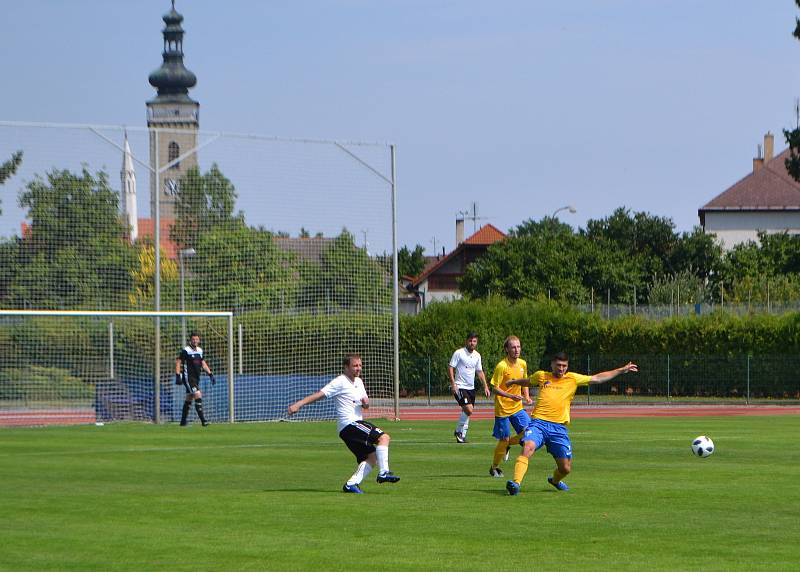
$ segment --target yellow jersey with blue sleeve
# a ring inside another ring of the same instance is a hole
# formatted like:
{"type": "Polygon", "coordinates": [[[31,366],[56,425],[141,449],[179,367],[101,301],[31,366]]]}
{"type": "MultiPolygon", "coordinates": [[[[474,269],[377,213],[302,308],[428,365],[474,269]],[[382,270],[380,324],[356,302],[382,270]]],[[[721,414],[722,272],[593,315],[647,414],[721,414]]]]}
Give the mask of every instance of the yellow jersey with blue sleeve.
{"type": "MultiPolygon", "coordinates": [[[[509,362],[508,358],[504,358],[495,367],[491,381],[491,385],[511,394],[522,396],[522,387],[518,385],[507,386],[506,382],[510,380],[528,378],[526,361],[518,357],[513,364],[509,362]]],[[[523,402],[496,394],[494,396],[494,409],[496,417],[508,417],[523,409],[523,402]]]]}
{"type": "Polygon", "coordinates": [[[592,376],[569,372],[557,379],[551,372],[538,370],[531,377],[531,383],[539,387],[539,393],[532,415],[533,419],[539,419],[556,423],[570,424],[570,406],[578,387],[588,385],[592,376]]]}

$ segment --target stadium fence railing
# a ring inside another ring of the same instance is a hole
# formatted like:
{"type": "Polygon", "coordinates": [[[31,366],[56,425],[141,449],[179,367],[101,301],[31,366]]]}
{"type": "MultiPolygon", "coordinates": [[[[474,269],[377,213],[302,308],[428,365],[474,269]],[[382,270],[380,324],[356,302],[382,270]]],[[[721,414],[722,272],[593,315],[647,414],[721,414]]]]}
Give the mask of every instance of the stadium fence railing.
{"type": "MultiPolygon", "coordinates": [[[[590,374],[612,369],[631,361],[639,365],[639,373],[619,376],[610,382],[579,388],[573,403],[580,404],[646,404],[669,403],[704,404],[728,403],[741,404],[800,404],[800,355],[743,355],[735,356],[666,354],[657,355],[631,355],[619,356],[599,354],[572,355],[570,361],[570,370],[590,374]]],[[[452,405],[452,399],[447,371],[448,355],[433,356],[401,356],[400,400],[404,406],[452,405]]],[[[487,380],[491,378],[493,364],[500,360],[500,356],[484,357],[484,367],[487,380]]],[[[537,364],[538,369],[549,370],[548,360],[528,359],[529,368],[537,364]]],[[[489,401],[479,394],[478,401],[489,401]]],[[[476,379],[476,388],[482,385],[476,379]]]]}

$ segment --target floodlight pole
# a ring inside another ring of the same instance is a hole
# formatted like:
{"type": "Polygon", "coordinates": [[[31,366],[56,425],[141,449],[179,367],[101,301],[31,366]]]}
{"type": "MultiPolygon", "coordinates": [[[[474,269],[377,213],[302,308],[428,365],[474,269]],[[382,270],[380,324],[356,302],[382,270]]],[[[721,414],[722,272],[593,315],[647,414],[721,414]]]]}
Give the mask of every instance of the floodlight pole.
{"type": "MultiPolygon", "coordinates": [[[[155,312],[161,312],[161,278],[160,235],[160,207],[159,184],[160,173],[159,168],[159,138],[157,129],[151,129],[150,136],[153,140],[153,146],[154,154],[151,175],[155,180],[151,187],[153,205],[154,223],[153,241],[154,245],[154,274],[155,312]]],[[[161,421],[161,398],[160,394],[161,384],[161,328],[160,317],[156,315],[155,320],[154,377],[154,423],[158,425],[161,421]]]]}
{"type": "MultiPolygon", "coordinates": [[[[181,312],[185,312],[185,276],[184,259],[193,257],[196,253],[195,248],[186,248],[178,252],[179,259],[180,299],[180,308],[181,312]]],[[[181,344],[186,343],[187,337],[186,320],[183,316],[181,321],[182,329],[182,337],[181,344]]]]}
{"type": "Polygon", "coordinates": [[[399,410],[399,284],[397,236],[397,193],[396,170],[396,148],[394,144],[390,144],[391,160],[391,185],[392,219],[392,237],[393,251],[392,255],[393,263],[393,341],[394,346],[393,351],[394,403],[394,411],[395,421],[400,419],[399,410]]]}

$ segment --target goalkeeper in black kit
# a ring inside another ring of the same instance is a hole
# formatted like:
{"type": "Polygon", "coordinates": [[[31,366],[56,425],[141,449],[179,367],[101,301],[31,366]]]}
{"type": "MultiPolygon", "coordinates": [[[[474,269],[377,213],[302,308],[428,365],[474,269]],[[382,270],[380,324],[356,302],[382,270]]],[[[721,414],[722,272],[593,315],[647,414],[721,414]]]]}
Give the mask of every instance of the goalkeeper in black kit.
{"type": "Polygon", "coordinates": [[[200,345],[200,336],[196,333],[191,333],[189,344],[180,351],[175,363],[176,370],[175,377],[175,385],[183,385],[186,391],[186,396],[182,411],[180,426],[186,426],[188,416],[192,401],[194,401],[196,412],[204,428],[209,424],[204,414],[202,393],[199,387],[200,374],[204,370],[209,376],[213,385],[217,382],[204,358],[202,349],[200,345]]]}

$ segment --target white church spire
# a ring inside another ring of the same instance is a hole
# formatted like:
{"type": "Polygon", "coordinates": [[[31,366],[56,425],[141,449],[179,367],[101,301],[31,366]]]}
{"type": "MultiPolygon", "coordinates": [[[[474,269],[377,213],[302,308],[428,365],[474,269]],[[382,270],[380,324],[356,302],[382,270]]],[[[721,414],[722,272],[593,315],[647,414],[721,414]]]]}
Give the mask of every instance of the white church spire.
{"type": "Polygon", "coordinates": [[[120,200],[123,210],[123,214],[130,228],[130,239],[133,243],[138,236],[138,216],[136,194],[136,182],[132,156],[127,136],[127,132],[125,132],[124,149],[123,160],[121,172],[121,195],[120,200]]]}

